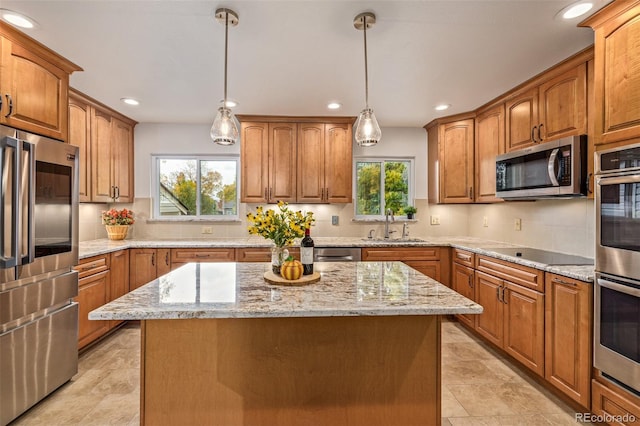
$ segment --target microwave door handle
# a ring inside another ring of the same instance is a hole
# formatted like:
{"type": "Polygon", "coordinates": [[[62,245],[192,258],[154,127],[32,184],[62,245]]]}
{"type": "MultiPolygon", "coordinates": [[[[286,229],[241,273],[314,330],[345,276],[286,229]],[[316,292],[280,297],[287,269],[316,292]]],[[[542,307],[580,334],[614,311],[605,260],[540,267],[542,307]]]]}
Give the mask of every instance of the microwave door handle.
{"type": "Polygon", "coordinates": [[[597,281],[600,286],[632,296],[636,297],[640,297],[640,289],[630,286],[613,282],[599,277],[597,281]]]}
{"type": "Polygon", "coordinates": [[[27,181],[27,193],[28,191],[27,202],[25,207],[27,210],[27,250],[26,255],[22,257],[22,264],[32,263],[34,260],[35,247],[34,236],[34,225],[33,220],[35,205],[35,147],[33,144],[23,141],[23,151],[27,152],[28,156],[28,168],[27,172],[28,176],[27,181]]]}
{"type": "Polygon", "coordinates": [[[559,152],[559,148],[555,148],[557,149],[553,149],[549,157],[548,164],[548,174],[551,182],[554,187],[555,187],[559,186],[559,182],[558,182],[555,170],[556,163],[557,161],[557,157],[559,152]]]}
{"type": "MultiPolygon", "coordinates": [[[[20,178],[19,171],[19,164],[20,152],[18,149],[18,140],[10,137],[4,137],[0,143],[2,151],[1,157],[2,165],[2,175],[0,178],[9,185],[11,185],[11,218],[10,243],[11,245],[9,257],[3,257],[6,252],[5,241],[3,237],[0,242],[0,266],[4,269],[17,266],[18,253],[19,249],[18,244],[18,219],[20,212],[20,207],[18,201],[18,195],[20,178]],[[4,165],[9,163],[12,159],[12,177],[4,175],[8,172],[4,165]],[[13,156],[8,158],[7,153],[10,148],[13,149],[13,156]]],[[[5,199],[8,188],[3,187],[1,196],[0,215],[1,226],[5,226],[6,222],[7,204],[5,199]]]]}

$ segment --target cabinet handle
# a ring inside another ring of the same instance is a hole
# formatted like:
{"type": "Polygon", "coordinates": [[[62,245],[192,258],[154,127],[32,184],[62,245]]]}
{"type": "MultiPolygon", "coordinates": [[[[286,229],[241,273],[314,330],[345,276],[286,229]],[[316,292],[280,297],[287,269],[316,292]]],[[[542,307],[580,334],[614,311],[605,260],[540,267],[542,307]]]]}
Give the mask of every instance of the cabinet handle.
{"type": "Polygon", "coordinates": [[[472,199],[473,199],[473,187],[470,187],[469,190],[469,198],[472,199]]]}
{"type": "Polygon", "coordinates": [[[120,195],[119,186],[115,186],[115,198],[116,200],[119,199],[120,195]]]}
{"type": "Polygon", "coordinates": [[[268,190],[266,186],[264,189],[264,196],[265,200],[269,201],[268,200],[268,190]]]}
{"type": "Polygon", "coordinates": [[[165,254],[165,265],[168,266],[169,266],[169,254],[168,250],[165,254]]]}
{"type": "Polygon", "coordinates": [[[324,188],[321,188],[321,201],[324,201],[324,188]]]}
{"type": "Polygon", "coordinates": [[[210,256],[207,254],[195,254],[195,257],[198,258],[207,258],[210,256]]]}
{"type": "Polygon", "coordinates": [[[152,254],[151,262],[152,266],[155,266],[155,253],[152,254]]]}
{"type": "Polygon", "coordinates": [[[501,287],[497,287],[496,290],[496,296],[499,302],[500,301],[501,301],[500,295],[500,291],[501,287]]]}
{"type": "Polygon", "coordinates": [[[110,198],[115,199],[115,186],[112,185],[111,187],[110,198]]]}
{"type": "Polygon", "coordinates": [[[502,287],[502,301],[505,305],[508,304],[505,297],[506,288],[504,287],[502,287]]]}
{"type": "Polygon", "coordinates": [[[542,129],[544,125],[542,122],[538,127],[538,141],[541,142],[544,140],[544,139],[541,134],[542,129]]]}
{"type": "Polygon", "coordinates": [[[586,179],[586,187],[587,191],[589,194],[593,193],[593,190],[591,188],[591,178],[593,177],[593,173],[589,173],[586,179]]]}
{"type": "Polygon", "coordinates": [[[533,143],[536,143],[537,142],[535,138],[535,131],[537,127],[538,126],[534,126],[531,131],[531,139],[533,143]]]}
{"type": "Polygon", "coordinates": [[[0,96],[0,112],[2,109],[3,103],[3,99],[1,95],[0,96]]]}
{"type": "Polygon", "coordinates": [[[269,193],[268,198],[270,200],[272,200],[272,189],[270,186],[269,188],[268,195],[269,193]]]}
{"type": "Polygon", "coordinates": [[[9,110],[5,117],[9,117],[13,112],[13,103],[12,98],[10,94],[6,94],[7,101],[9,102],[9,110]]]}
{"type": "Polygon", "coordinates": [[[576,287],[577,285],[577,283],[573,282],[565,281],[561,279],[557,278],[554,277],[552,280],[553,282],[565,285],[568,285],[576,287]]]}
{"type": "Polygon", "coordinates": [[[327,201],[328,203],[329,197],[329,188],[326,188],[325,191],[325,201],[327,201]]]}
{"type": "Polygon", "coordinates": [[[456,256],[458,258],[465,261],[470,261],[472,256],[464,254],[460,253],[457,253],[456,256]]]}
{"type": "Polygon", "coordinates": [[[468,284],[470,288],[473,288],[473,284],[472,282],[471,275],[468,275],[468,284]]]}

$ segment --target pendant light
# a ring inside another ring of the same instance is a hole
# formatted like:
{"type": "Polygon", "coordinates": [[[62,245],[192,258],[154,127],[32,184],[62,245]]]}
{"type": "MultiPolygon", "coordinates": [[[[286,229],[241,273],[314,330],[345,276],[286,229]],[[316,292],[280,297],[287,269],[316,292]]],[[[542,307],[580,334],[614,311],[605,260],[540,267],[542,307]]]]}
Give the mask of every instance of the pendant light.
{"type": "Polygon", "coordinates": [[[364,36],[365,79],[365,107],[360,113],[356,121],[355,130],[355,137],[356,141],[359,146],[367,147],[376,145],[381,138],[381,131],[373,111],[369,106],[368,101],[368,80],[367,57],[367,40],[366,35],[367,29],[373,27],[376,21],[375,15],[369,12],[365,12],[357,15],[354,19],[354,27],[358,30],[363,30],[364,36]]]}
{"type": "Polygon", "coordinates": [[[225,39],[224,62],[224,97],[222,106],[218,110],[217,114],[212,125],[210,134],[213,141],[218,144],[223,145],[232,145],[238,140],[239,134],[235,118],[232,111],[227,105],[227,68],[228,34],[228,29],[229,25],[236,26],[239,22],[238,16],[234,11],[224,8],[216,9],[215,16],[216,20],[225,26],[225,39]]]}

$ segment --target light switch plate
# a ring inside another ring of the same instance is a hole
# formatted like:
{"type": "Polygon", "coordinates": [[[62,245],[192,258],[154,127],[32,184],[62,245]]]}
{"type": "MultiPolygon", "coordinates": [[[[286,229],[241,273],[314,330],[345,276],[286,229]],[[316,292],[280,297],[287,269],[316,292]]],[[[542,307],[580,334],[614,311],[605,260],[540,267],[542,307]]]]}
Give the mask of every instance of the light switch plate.
{"type": "Polygon", "coordinates": [[[332,225],[337,225],[335,226],[339,225],[339,216],[335,215],[332,216],[332,222],[331,220],[332,225]]]}

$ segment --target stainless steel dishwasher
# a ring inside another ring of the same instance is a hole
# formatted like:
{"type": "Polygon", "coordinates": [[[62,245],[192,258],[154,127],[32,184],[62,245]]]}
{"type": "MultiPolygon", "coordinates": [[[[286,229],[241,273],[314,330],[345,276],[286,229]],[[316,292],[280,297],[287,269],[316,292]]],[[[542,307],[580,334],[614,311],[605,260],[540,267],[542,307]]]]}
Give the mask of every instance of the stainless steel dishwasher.
{"type": "Polygon", "coordinates": [[[346,262],[361,261],[361,249],[353,247],[316,247],[314,251],[314,262],[346,262]]]}

